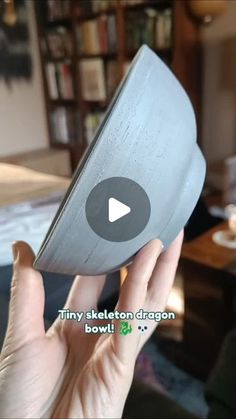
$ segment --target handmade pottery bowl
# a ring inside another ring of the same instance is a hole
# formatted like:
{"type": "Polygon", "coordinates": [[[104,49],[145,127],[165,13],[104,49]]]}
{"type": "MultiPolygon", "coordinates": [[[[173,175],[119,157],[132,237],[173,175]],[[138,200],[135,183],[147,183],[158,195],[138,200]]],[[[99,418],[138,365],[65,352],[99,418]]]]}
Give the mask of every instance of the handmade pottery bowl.
{"type": "Polygon", "coordinates": [[[160,238],[166,249],[186,223],[194,208],[201,192],[205,175],[205,161],[196,142],[196,126],[194,113],[188,96],[169,68],[146,46],[142,46],[133,61],[130,69],[117,91],[103,121],[76,172],[71,185],[36,258],[35,267],[42,270],[68,274],[96,275],[113,271],[129,262],[139,249],[153,238],[160,238]]]}

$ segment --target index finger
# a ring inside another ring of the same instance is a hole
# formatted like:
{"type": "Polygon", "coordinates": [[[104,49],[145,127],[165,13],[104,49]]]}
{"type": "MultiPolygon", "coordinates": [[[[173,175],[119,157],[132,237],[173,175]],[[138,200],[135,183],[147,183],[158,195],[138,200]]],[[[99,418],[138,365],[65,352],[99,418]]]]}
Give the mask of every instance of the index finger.
{"type": "MultiPolygon", "coordinates": [[[[150,242],[143,248],[141,250],[135,258],[133,263],[128,271],[128,275],[121,288],[119,300],[116,309],[120,312],[132,312],[134,316],[137,311],[142,308],[145,302],[147,292],[148,284],[155,266],[156,265],[156,261],[162,250],[162,244],[160,240],[156,239],[150,242]]],[[[112,336],[114,349],[118,357],[124,362],[133,359],[136,352],[140,337],[137,327],[138,320],[134,317],[131,321],[128,322],[132,329],[131,333],[123,336],[120,332],[120,320],[114,320],[115,328],[115,332],[112,336]]]]}

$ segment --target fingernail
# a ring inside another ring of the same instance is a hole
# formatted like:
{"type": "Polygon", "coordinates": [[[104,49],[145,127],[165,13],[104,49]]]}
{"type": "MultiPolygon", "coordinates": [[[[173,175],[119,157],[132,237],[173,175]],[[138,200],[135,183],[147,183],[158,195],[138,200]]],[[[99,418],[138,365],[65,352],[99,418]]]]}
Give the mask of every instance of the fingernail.
{"type": "Polygon", "coordinates": [[[154,240],[158,240],[158,241],[160,244],[161,250],[165,249],[164,248],[163,242],[159,239],[156,239],[154,240]]]}
{"type": "Polygon", "coordinates": [[[156,246],[156,250],[157,254],[160,254],[162,252],[163,248],[163,244],[161,240],[157,238],[156,238],[151,241],[158,243],[158,246],[156,246]]]}
{"type": "Polygon", "coordinates": [[[12,245],[12,251],[14,263],[16,261],[18,254],[18,249],[17,242],[13,242],[12,245]]]}

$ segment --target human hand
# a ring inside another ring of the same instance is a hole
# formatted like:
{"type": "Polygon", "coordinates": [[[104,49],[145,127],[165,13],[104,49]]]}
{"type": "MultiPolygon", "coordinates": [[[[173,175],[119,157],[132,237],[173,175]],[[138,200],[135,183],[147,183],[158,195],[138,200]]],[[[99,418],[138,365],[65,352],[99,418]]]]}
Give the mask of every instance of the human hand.
{"type": "MultiPolygon", "coordinates": [[[[13,245],[14,265],[8,327],[0,359],[0,418],[116,418],[121,417],[126,398],[132,381],[135,362],[138,353],[157,325],[156,321],[149,321],[148,334],[140,335],[137,330],[137,320],[131,320],[133,332],[125,336],[119,334],[118,320],[114,321],[116,333],[97,335],[84,333],[84,324],[73,321],[57,319],[45,334],[43,317],[44,307],[44,289],[41,274],[33,269],[32,265],[35,257],[30,247],[25,242],[19,242],[13,245]]],[[[121,288],[116,310],[129,311],[135,312],[142,308],[146,311],[163,311],[174,279],[182,242],[182,232],[166,252],[161,253],[162,247],[160,240],[154,240],[149,243],[138,253],[128,271],[128,275],[121,288]]],[[[73,311],[88,311],[97,308],[97,302],[105,281],[105,275],[95,277],[76,277],[68,297],[65,307],[73,311]]]]}

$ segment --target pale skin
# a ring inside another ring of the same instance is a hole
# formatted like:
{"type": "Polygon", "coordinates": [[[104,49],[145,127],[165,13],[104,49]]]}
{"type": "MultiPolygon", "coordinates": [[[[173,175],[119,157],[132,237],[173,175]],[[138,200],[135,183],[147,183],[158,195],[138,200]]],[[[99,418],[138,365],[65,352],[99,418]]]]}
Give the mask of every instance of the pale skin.
{"type": "MultiPolygon", "coordinates": [[[[147,334],[140,335],[137,320],[131,321],[133,332],[123,337],[119,332],[119,320],[114,321],[116,333],[112,334],[84,334],[83,322],[57,319],[47,332],[45,332],[43,316],[45,296],[41,274],[33,269],[32,265],[35,257],[31,248],[25,242],[18,242],[12,247],[15,259],[11,293],[9,320],[8,327],[0,359],[0,418],[121,418],[126,398],[132,382],[135,361],[140,350],[157,326],[155,321],[149,319],[147,334]]],[[[182,241],[181,232],[166,252],[162,252],[162,244],[159,239],[151,241],[138,253],[128,271],[128,275],[121,288],[116,310],[136,312],[141,308],[146,311],[163,311],[172,286],[179,258],[182,241]]],[[[97,310],[97,302],[105,281],[104,275],[96,277],[76,277],[68,297],[65,307],[73,311],[88,311],[93,308],[97,310]]]]}

